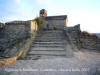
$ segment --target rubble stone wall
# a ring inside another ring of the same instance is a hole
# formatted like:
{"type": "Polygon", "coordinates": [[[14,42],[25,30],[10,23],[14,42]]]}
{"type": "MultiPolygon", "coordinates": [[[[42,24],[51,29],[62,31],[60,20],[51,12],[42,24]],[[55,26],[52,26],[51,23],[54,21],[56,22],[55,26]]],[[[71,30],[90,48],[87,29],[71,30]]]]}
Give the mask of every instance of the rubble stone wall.
{"type": "Polygon", "coordinates": [[[100,38],[95,35],[94,35],[87,33],[89,34],[82,33],[82,37],[80,39],[82,48],[94,50],[99,50],[100,52],[100,38]]]}
{"type": "Polygon", "coordinates": [[[80,49],[81,51],[81,48],[93,50],[99,50],[100,52],[100,38],[98,37],[96,36],[98,35],[91,34],[86,32],[82,32],[80,29],[80,25],[77,25],[73,27],[68,27],[63,30],[65,30],[68,37],[65,38],[68,38],[70,43],[71,43],[71,46],[72,44],[75,50],[75,45],[79,51],[80,49]]]}
{"type": "Polygon", "coordinates": [[[3,51],[15,42],[19,40],[24,39],[31,37],[33,31],[37,31],[36,27],[37,25],[38,24],[34,21],[11,21],[13,22],[9,22],[5,23],[5,27],[4,28],[0,28],[0,51],[3,51]]]}
{"type": "Polygon", "coordinates": [[[79,25],[75,25],[74,27],[68,27],[64,29],[65,32],[68,37],[66,38],[68,39],[70,44],[71,44],[74,49],[74,51],[79,50],[81,49],[80,42],[81,32],[80,28],[80,24],[77,24],[79,25]],[[75,50],[75,48],[76,48],[76,49],[75,50]]]}
{"type": "Polygon", "coordinates": [[[67,26],[66,23],[67,25],[66,20],[48,20],[46,21],[45,21],[43,25],[42,25],[40,29],[47,29],[47,23],[49,26],[48,25],[49,29],[53,30],[54,28],[55,27],[56,27],[61,30],[65,29],[63,28],[67,26]]]}

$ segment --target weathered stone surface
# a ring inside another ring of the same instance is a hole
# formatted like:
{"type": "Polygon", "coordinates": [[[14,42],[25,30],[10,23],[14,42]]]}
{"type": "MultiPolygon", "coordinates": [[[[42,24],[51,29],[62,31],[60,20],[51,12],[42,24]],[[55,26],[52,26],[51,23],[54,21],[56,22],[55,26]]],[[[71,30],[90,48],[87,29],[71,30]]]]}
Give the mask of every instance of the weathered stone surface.
{"type": "Polygon", "coordinates": [[[80,41],[81,41],[81,44],[82,48],[95,50],[99,50],[100,52],[100,38],[92,35],[88,33],[89,34],[82,33],[82,37],[80,41]]]}
{"type": "Polygon", "coordinates": [[[75,51],[78,50],[82,49],[81,48],[80,44],[80,40],[81,34],[80,25],[79,24],[73,27],[68,27],[64,28],[65,33],[66,35],[66,39],[67,37],[70,43],[73,47],[73,48],[77,48],[73,50],[75,51]]]}
{"type": "Polygon", "coordinates": [[[55,50],[56,51],[51,50],[53,51],[33,51],[35,50],[31,51],[27,54],[38,55],[55,55],[53,56],[59,55],[57,56],[61,55],[65,55],[66,57],[66,51],[61,51],[63,50],[59,51],[55,50]]]}
{"type": "Polygon", "coordinates": [[[0,39],[0,50],[5,50],[7,48],[16,41],[20,39],[25,38],[30,36],[29,33],[29,23],[28,25],[18,24],[16,26],[16,23],[7,23],[6,22],[5,27],[1,33],[0,31],[0,35],[1,34],[5,35],[1,37],[3,39],[0,39]]]}
{"type": "Polygon", "coordinates": [[[4,28],[5,27],[3,23],[0,22],[0,28],[4,28]]]}
{"type": "Polygon", "coordinates": [[[44,22],[44,24],[39,28],[42,29],[47,29],[47,24],[49,24],[49,29],[50,29],[54,30],[54,27],[56,27],[61,30],[65,29],[63,28],[67,26],[67,22],[66,24],[67,20],[48,20],[44,22]]]}
{"type": "Polygon", "coordinates": [[[60,47],[53,47],[55,48],[51,47],[45,47],[47,46],[43,47],[35,47],[37,46],[33,47],[29,50],[31,50],[38,51],[36,50],[41,51],[64,51],[64,49],[60,47]]]}
{"type": "Polygon", "coordinates": [[[18,58],[23,59],[26,55],[27,51],[29,50],[30,46],[32,43],[36,35],[36,32],[33,32],[33,36],[30,37],[32,38],[25,39],[15,44],[16,45],[12,48],[8,48],[7,50],[4,50],[6,51],[1,54],[0,55],[0,66],[8,65],[15,62],[16,61],[18,60],[16,59],[20,59],[18,58]],[[5,53],[5,54],[4,55],[4,53],[5,53]]]}
{"type": "Polygon", "coordinates": [[[33,23],[36,21],[11,21],[13,22],[9,22],[5,23],[5,27],[1,29],[0,27],[0,51],[3,51],[7,48],[13,44],[15,44],[13,43],[19,40],[28,38],[32,36],[32,32],[36,31],[37,29],[36,25],[37,27],[37,23],[33,23]]]}
{"type": "Polygon", "coordinates": [[[28,51],[27,60],[28,58],[31,59],[36,56],[41,56],[39,57],[46,56],[44,57],[53,56],[57,56],[58,58],[58,56],[62,57],[63,56],[68,57],[72,57],[73,53],[71,49],[68,47],[66,41],[68,40],[65,39],[65,35],[63,31],[61,30],[55,30],[45,31],[42,30],[38,31],[38,33],[35,39],[37,40],[34,40],[33,45],[31,47],[29,53],[28,51]]]}
{"type": "MultiPolygon", "coordinates": [[[[80,27],[79,23],[78,25],[77,25],[73,27],[69,27],[65,28],[65,34],[69,35],[66,37],[69,38],[69,42],[70,41],[72,46],[74,46],[78,47],[76,48],[80,50],[82,48],[95,50],[99,50],[100,52],[100,38],[95,35],[90,34],[86,32],[85,33],[81,32],[80,27]]],[[[76,47],[74,47],[74,48],[75,48],[76,47]]]]}
{"type": "Polygon", "coordinates": [[[68,26],[68,16],[67,15],[63,15],[53,16],[47,16],[47,11],[44,9],[40,10],[40,14],[39,12],[41,18],[44,19],[45,22],[44,23],[40,28],[41,29],[49,29],[54,30],[55,26],[57,29],[63,30],[64,28],[64,27],[68,26]]]}

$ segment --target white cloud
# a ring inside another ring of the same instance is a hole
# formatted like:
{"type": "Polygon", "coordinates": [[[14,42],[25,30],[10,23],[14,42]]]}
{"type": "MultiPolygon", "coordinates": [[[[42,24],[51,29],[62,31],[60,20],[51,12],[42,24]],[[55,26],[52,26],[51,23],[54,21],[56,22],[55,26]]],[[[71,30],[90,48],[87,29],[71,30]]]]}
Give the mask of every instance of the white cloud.
{"type": "Polygon", "coordinates": [[[20,0],[15,0],[16,3],[21,3],[20,0]]]}

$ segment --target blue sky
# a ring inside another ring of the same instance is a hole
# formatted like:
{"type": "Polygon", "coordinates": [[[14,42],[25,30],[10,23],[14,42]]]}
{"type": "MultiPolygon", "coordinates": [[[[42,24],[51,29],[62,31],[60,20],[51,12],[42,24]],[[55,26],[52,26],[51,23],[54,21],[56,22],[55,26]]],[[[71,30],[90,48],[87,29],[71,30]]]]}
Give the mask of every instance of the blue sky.
{"type": "Polygon", "coordinates": [[[73,26],[77,24],[81,24],[81,30],[86,31],[93,33],[93,32],[96,33],[100,33],[100,26],[99,28],[100,24],[100,0],[0,0],[0,22],[4,22],[3,23],[16,20],[29,20],[33,19],[38,16],[39,16],[39,11],[42,9],[46,9],[48,12],[48,16],[59,15],[68,15],[68,26],[73,26]]]}

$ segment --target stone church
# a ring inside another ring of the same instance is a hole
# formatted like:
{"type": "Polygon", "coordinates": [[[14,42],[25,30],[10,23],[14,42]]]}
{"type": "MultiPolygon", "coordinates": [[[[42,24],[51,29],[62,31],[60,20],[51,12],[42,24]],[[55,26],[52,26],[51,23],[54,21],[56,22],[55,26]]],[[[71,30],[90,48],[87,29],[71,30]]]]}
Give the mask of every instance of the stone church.
{"type": "Polygon", "coordinates": [[[68,16],[67,15],[63,15],[53,16],[47,16],[47,11],[44,9],[40,10],[40,14],[39,12],[40,17],[44,19],[45,20],[44,24],[39,28],[42,29],[47,29],[48,26],[48,28],[53,30],[54,28],[55,27],[56,27],[61,30],[63,30],[65,26],[66,28],[68,25],[68,16]]]}

